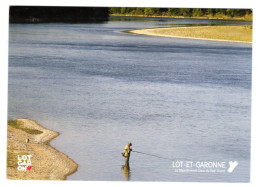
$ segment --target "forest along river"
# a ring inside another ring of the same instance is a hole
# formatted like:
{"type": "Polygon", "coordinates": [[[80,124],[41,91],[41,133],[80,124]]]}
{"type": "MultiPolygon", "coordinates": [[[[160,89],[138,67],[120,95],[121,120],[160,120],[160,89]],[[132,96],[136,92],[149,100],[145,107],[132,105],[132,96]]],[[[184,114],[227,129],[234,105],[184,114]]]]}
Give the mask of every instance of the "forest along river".
{"type": "Polygon", "coordinates": [[[221,42],[133,35],[121,31],[144,28],[193,25],[252,24],[248,22],[218,20],[138,18],[128,19],[121,19],[114,17],[107,22],[88,24],[10,24],[9,45],[9,78],[8,119],[25,118],[31,118],[47,128],[60,132],[59,136],[50,143],[60,151],[68,155],[79,164],[78,171],[67,178],[69,180],[113,180],[154,181],[205,181],[248,182],[250,174],[250,121],[252,45],[243,43],[221,42]],[[227,170],[229,161],[237,161],[239,164],[232,173],[224,172],[217,173],[187,172],[175,172],[172,161],[132,152],[130,160],[130,172],[124,171],[124,159],[121,155],[125,146],[131,140],[134,150],[169,158],[175,161],[206,161],[225,162],[227,170]]]}

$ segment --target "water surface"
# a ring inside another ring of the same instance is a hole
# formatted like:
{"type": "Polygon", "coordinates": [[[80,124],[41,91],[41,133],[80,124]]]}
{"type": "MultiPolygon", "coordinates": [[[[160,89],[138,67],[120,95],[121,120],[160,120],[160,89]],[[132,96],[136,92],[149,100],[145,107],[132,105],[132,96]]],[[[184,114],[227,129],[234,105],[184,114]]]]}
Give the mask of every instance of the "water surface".
{"type": "Polygon", "coordinates": [[[250,111],[251,89],[251,68],[252,48],[251,44],[207,41],[134,35],[120,32],[124,30],[192,24],[248,24],[248,22],[236,22],[221,20],[159,19],[122,20],[114,18],[107,22],[96,24],[11,24],[9,34],[9,62],[8,119],[25,118],[32,118],[47,128],[60,132],[60,136],[52,141],[51,145],[69,156],[79,164],[78,171],[67,178],[71,180],[122,180],[145,181],[186,181],[249,182],[250,166],[250,111]],[[124,159],[121,155],[125,145],[131,140],[134,150],[179,160],[208,161],[238,161],[239,164],[233,173],[175,173],[170,160],[132,153],[130,160],[130,173],[125,173],[121,167],[124,163],[124,159]]]}

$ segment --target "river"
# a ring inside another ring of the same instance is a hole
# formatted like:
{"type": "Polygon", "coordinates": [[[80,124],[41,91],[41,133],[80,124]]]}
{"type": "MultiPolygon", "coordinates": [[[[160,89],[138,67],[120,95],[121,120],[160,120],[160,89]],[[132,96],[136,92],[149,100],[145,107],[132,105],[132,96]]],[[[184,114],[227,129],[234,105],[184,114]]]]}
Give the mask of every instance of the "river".
{"type": "Polygon", "coordinates": [[[68,180],[142,181],[225,182],[248,182],[250,178],[250,137],[252,44],[184,39],[156,37],[129,34],[122,31],[145,28],[176,26],[239,24],[248,24],[248,22],[218,20],[139,18],[130,19],[114,17],[107,22],[87,24],[67,24],[63,23],[37,24],[9,24],[9,69],[8,92],[8,119],[27,118],[35,120],[45,127],[60,132],[60,136],[52,140],[50,144],[73,159],[79,166],[78,171],[68,177],[68,180]],[[130,159],[130,170],[124,169],[124,159],[121,155],[126,144],[131,141],[133,150],[171,159],[174,161],[226,162],[225,172],[176,171],[171,160],[132,152],[130,159]],[[231,174],[226,171],[229,161],[237,161],[238,165],[231,174]]]}

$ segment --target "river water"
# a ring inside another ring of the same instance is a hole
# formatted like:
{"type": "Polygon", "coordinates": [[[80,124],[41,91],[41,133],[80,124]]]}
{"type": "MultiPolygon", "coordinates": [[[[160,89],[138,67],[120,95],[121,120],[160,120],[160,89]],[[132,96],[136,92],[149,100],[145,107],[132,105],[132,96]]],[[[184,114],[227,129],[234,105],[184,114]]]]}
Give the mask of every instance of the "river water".
{"type": "Polygon", "coordinates": [[[9,31],[8,119],[25,118],[31,118],[47,128],[60,132],[60,136],[51,141],[51,145],[67,155],[79,164],[78,171],[68,177],[67,180],[101,180],[112,181],[116,180],[149,181],[176,181],[193,182],[197,181],[226,182],[248,182],[250,178],[250,133],[252,44],[167,38],[128,34],[121,31],[133,29],[174,26],[233,24],[249,24],[244,22],[216,20],[168,19],[145,19],[141,18],[129,19],[112,18],[108,22],[88,24],[10,24],[9,31]],[[187,167],[177,168],[185,170],[177,172],[171,160],[175,161],[212,162],[226,162],[225,170],[217,172],[203,172],[197,168],[189,171],[187,167]],[[121,155],[125,146],[130,140],[133,145],[133,150],[163,157],[169,160],[132,152],[130,159],[130,171],[123,167],[124,159],[121,155]],[[237,161],[238,165],[232,173],[228,173],[229,161],[237,161]]]}

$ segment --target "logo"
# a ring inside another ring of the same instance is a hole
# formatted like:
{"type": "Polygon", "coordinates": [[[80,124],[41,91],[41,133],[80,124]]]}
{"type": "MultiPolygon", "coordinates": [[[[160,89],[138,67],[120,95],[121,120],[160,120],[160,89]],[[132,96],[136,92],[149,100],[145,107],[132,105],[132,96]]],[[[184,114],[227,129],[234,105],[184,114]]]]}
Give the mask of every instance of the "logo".
{"type": "Polygon", "coordinates": [[[30,171],[32,168],[31,159],[32,155],[18,155],[17,159],[18,159],[17,165],[18,163],[18,168],[17,166],[18,171],[28,171],[26,170],[30,171]]]}
{"type": "Polygon", "coordinates": [[[232,162],[234,161],[230,161],[229,164],[228,172],[231,173],[232,173],[235,168],[237,167],[238,163],[237,161],[232,162]]]}
{"type": "Polygon", "coordinates": [[[227,173],[232,173],[235,168],[237,167],[238,163],[237,161],[228,161],[229,165],[228,167],[227,162],[223,161],[173,161],[172,165],[174,169],[175,172],[183,173],[186,172],[206,173],[224,173],[229,172],[227,173]]]}

